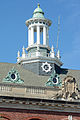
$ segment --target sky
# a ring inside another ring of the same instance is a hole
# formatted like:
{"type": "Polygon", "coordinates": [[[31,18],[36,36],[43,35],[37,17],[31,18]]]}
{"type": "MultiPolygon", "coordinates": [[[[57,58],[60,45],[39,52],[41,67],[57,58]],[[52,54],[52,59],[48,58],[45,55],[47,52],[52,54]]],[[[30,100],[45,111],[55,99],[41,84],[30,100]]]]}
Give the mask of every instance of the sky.
{"type": "Polygon", "coordinates": [[[25,49],[27,46],[28,36],[27,32],[28,32],[26,24],[25,26],[25,21],[31,18],[34,10],[37,6],[38,3],[40,3],[40,7],[41,7],[44,13],[44,16],[52,21],[52,24],[49,29],[49,44],[51,48],[52,43],[55,49],[56,49],[57,40],[58,22],[58,16],[60,16],[60,25],[59,42],[58,49],[60,50],[61,60],[63,63],[63,68],[74,69],[80,70],[80,0],[0,0],[0,62],[16,63],[17,59],[17,51],[19,50],[21,54],[23,45],[24,45],[25,49]]]}

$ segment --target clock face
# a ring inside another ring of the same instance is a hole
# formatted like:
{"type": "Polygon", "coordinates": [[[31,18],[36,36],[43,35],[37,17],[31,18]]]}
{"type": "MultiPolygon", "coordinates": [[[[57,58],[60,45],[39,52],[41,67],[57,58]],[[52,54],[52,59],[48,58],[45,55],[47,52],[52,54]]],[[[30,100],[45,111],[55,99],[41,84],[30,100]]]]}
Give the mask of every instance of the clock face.
{"type": "Polygon", "coordinates": [[[46,62],[41,64],[43,65],[41,66],[43,71],[47,73],[50,72],[52,67],[51,66],[49,63],[46,62]]]}

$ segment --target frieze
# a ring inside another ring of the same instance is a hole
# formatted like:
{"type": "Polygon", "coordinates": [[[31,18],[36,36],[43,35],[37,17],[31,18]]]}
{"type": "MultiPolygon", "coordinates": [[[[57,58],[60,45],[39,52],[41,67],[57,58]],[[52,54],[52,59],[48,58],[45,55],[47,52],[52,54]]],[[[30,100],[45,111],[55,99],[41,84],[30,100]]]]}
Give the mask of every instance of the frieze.
{"type": "Polygon", "coordinates": [[[38,109],[43,109],[44,107],[44,110],[48,109],[46,110],[58,111],[62,111],[67,112],[72,111],[70,112],[75,113],[76,110],[78,114],[79,112],[80,114],[80,103],[78,102],[75,106],[75,103],[73,102],[70,103],[66,101],[66,104],[64,101],[59,101],[53,100],[52,101],[44,100],[43,101],[36,99],[38,100],[32,99],[31,100],[26,98],[25,100],[24,98],[20,100],[19,98],[19,100],[15,98],[16,99],[13,99],[9,98],[11,99],[7,98],[2,98],[0,101],[1,101],[3,102],[0,102],[1,104],[1,106],[5,107],[5,104],[8,104],[9,107],[9,105],[13,107],[11,108],[15,108],[17,104],[17,108],[19,108],[21,104],[21,109],[25,109],[23,108],[28,109],[34,108],[35,110],[35,108],[38,109]],[[65,103],[63,104],[62,102],[63,102],[65,103]],[[25,103],[25,107],[24,105],[25,103]]]}

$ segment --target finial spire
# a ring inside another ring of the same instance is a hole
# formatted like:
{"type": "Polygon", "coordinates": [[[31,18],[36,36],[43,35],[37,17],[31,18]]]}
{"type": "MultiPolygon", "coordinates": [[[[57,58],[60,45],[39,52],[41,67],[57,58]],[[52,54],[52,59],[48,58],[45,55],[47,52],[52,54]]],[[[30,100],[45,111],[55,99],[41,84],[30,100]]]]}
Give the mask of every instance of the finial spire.
{"type": "Polygon", "coordinates": [[[19,62],[20,58],[20,51],[18,51],[17,56],[17,62],[19,62]]]}
{"type": "Polygon", "coordinates": [[[23,45],[22,52],[22,58],[25,58],[26,56],[25,49],[23,45]]]}
{"type": "Polygon", "coordinates": [[[38,46],[37,44],[36,56],[40,56],[39,44],[38,46]]]}
{"type": "Polygon", "coordinates": [[[57,58],[60,59],[60,51],[58,50],[57,54],[57,58]]]}
{"type": "Polygon", "coordinates": [[[51,51],[51,55],[50,55],[53,59],[55,56],[55,54],[53,45],[52,44],[51,51]]]}
{"type": "Polygon", "coordinates": [[[37,51],[39,51],[39,45],[37,45],[37,51]]]}
{"type": "Polygon", "coordinates": [[[54,48],[52,44],[52,46],[51,51],[54,52],[54,48]]]}
{"type": "Polygon", "coordinates": [[[20,55],[20,51],[18,51],[17,56],[19,59],[20,55]]]}
{"type": "Polygon", "coordinates": [[[25,54],[25,50],[24,45],[22,49],[23,54],[25,54]]]}
{"type": "Polygon", "coordinates": [[[39,9],[40,5],[38,2],[38,7],[39,9]]]}

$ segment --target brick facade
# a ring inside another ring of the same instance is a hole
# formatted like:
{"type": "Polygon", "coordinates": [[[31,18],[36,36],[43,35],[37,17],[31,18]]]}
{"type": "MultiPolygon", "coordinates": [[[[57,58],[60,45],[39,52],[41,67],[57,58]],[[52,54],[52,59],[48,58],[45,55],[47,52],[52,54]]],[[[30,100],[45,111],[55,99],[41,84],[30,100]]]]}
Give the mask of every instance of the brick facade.
{"type": "Polygon", "coordinates": [[[68,120],[68,116],[71,115],[72,115],[72,117],[73,119],[71,120],[80,120],[80,114],[77,114],[73,113],[75,114],[67,113],[54,112],[42,111],[28,110],[23,110],[11,109],[1,108],[0,111],[0,118],[1,116],[0,120],[68,120]]]}

